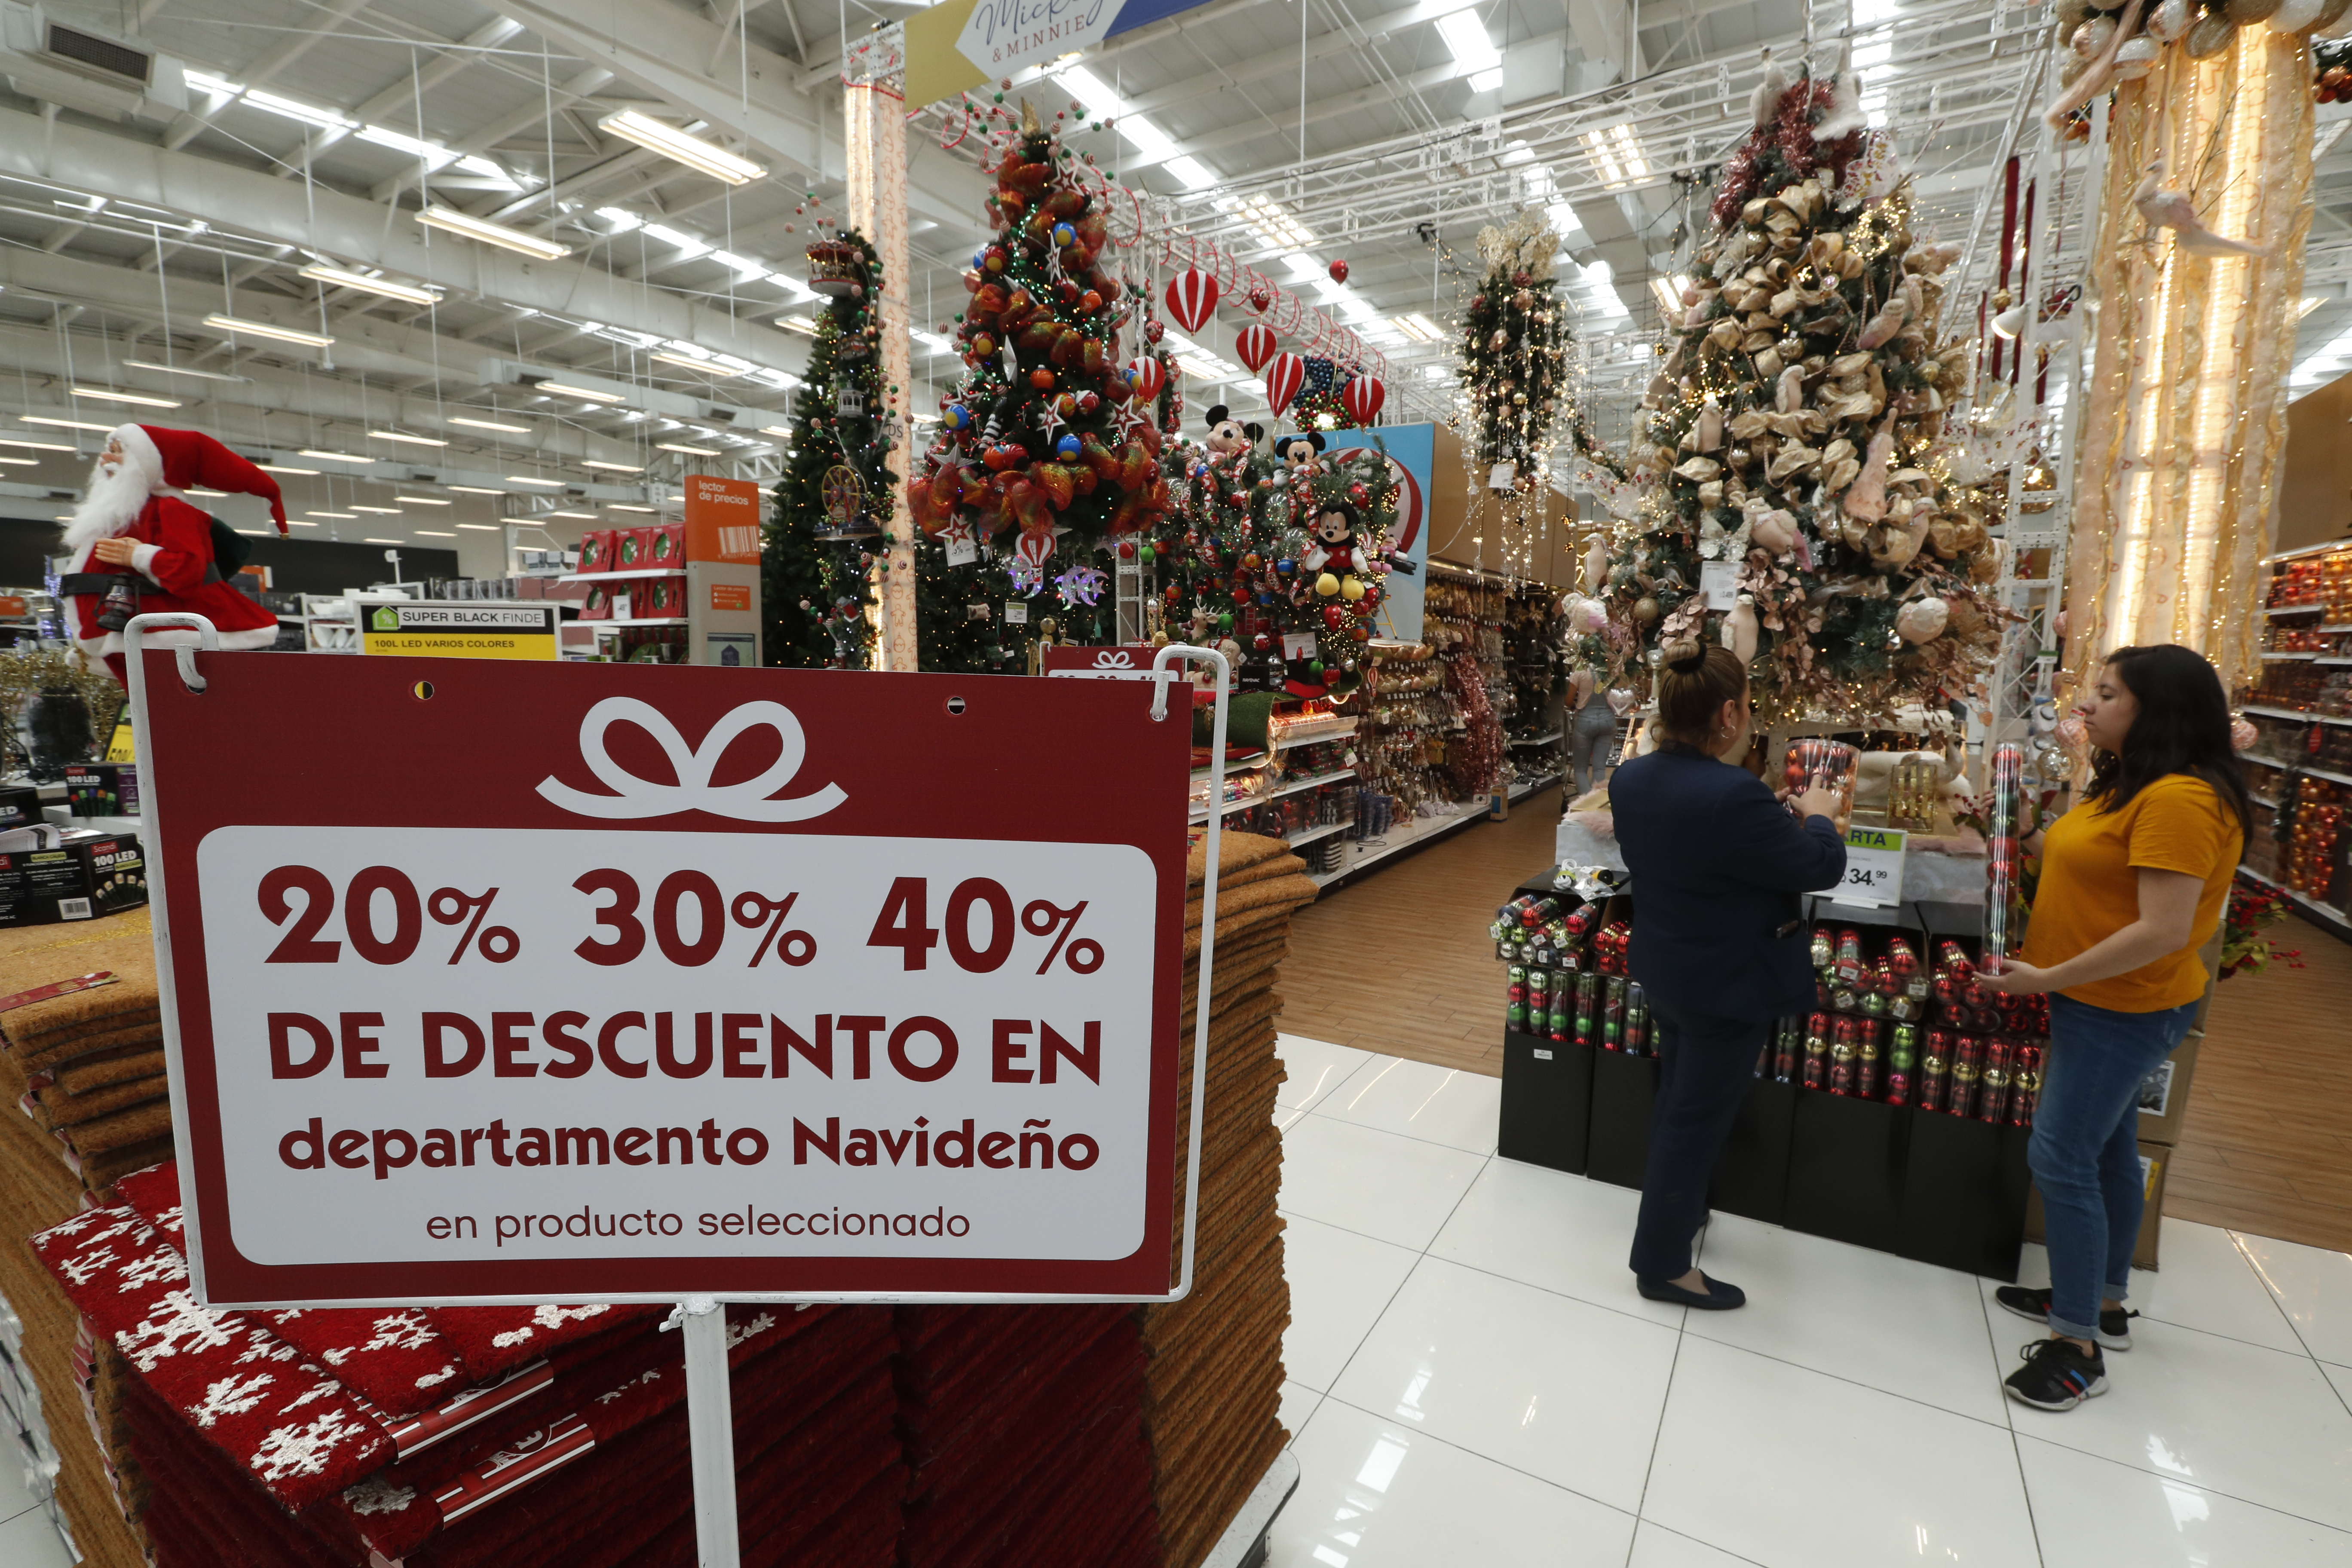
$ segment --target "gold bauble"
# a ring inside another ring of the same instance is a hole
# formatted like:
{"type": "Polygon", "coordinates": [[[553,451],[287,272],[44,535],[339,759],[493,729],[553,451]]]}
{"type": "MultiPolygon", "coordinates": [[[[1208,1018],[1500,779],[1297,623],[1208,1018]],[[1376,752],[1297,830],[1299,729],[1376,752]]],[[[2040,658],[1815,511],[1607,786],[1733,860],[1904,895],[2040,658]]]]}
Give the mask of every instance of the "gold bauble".
{"type": "Polygon", "coordinates": [[[1636,622],[1644,626],[1654,624],[1661,617],[1662,610],[1658,601],[1654,597],[1645,595],[1635,603],[1633,613],[1636,622]]]}

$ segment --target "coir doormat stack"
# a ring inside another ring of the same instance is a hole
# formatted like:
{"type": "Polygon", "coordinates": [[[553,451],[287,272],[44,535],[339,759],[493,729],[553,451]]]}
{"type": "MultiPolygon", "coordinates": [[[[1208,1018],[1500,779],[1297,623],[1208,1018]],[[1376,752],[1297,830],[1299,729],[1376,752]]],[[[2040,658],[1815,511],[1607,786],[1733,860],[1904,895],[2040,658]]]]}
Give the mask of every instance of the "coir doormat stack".
{"type": "MultiPolygon", "coordinates": [[[[1277,1203],[1282,1152],[1273,1118],[1282,1071],[1275,1048],[1278,976],[1294,910],[1318,891],[1282,840],[1228,833],[1222,838],[1193,1286],[1185,1300],[1145,1310],[1146,1416],[1155,1466],[1155,1494],[1167,1568],[1193,1568],[1206,1557],[1266,1470],[1286,1440],[1277,1415],[1288,1303],[1277,1203]]],[[[1206,846],[1195,844],[1189,867],[1188,960],[1200,951],[1206,846]]],[[[1186,973],[1179,1117],[1188,1115],[1198,976],[1186,973]]],[[[1179,1121],[1179,1225],[1190,1123],[1179,1121]]]]}
{"type": "Polygon", "coordinates": [[[1144,1354],[1132,1306],[972,1306],[904,1307],[898,1310],[901,1434],[911,1473],[901,1568],[990,1568],[1014,1562],[1038,1568],[1156,1568],[1161,1560],[1152,1507],[1150,1457],[1143,1433],[1144,1354]]]}
{"type": "Polygon", "coordinates": [[[145,1542],[135,1523],[144,1506],[144,1484],[124,1449],[125,1373],[120,1356],[82,1332],[78,1312],[21,1241],[105,1199],[116,1177],[170,1155],[169,1114],[155,976],[146,910],[104,919],[0,931],[0,1290],[23,1322],[21,1357],[37,1390],[58,1462],[56,1500],[85,1560],[102,1568],[142,1568],[145,1542]]]}
{"type": "MultiPolygon", "coordinates": [[[[137,1374],[125,1403],[131,1448],[148,1480],[147,1527],[160,1568],[354,1568],[379,1564],[690,1568],[694,1557],[681,1345],[654,1308],[540,1307],[226,1312],[194,1304],[179,1249],[176,1173],[167,1166],[121,1182],[121,1204],[79,1215],[37,1237],[33,1247],[98,1332],[113,1341],[137,1374]]],[[[884,1310],[732,1308],[728,1319],[745,1563],[810,1560],[887,1568],[896,1552],[905,1490],[890,1368],[897,1336],[884,1310]]]]}

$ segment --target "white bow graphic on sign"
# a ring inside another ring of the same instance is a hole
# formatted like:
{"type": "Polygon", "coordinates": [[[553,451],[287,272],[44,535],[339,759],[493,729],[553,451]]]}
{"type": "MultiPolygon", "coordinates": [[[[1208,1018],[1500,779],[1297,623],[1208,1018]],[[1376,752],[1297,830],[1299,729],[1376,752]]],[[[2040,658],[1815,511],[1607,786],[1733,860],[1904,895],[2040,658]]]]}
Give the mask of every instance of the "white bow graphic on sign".
{"type": "Polygon", "coordinates": [[[804,758],[805,742],[800,722],[791,710],[774,701],[754,701],[732,709],[709,730],[699,748],[689,748],[675,725],[654,706],[634,698],[614,697],[598,701],[583,717],[581,732],[582,757],[596,778],[618,793],[612,795],[593,795],[574,789],[551,775],[537,786],[538,793],[558,807],[578,815],[608,819],[647,818],[696,810],[744,821],[780,823],[803,821],[826,813],[845,802],[845,793],[835,784],[798,798],[767,798],[791,782],[804,758]],[[634,723],[653,738],[667,755],[679,783],[665,785],[635,776],[609,757],[605,742],[606,730],[619,722],[634,723]],[[761,775],[740,784],[715,787],[709,780],[732,740],[762,724],[777,732],[781,754],[761,775]]]}
{"type": "Polygon", "coordinates": [[[1102,669],[1130,669],[1134,668],[1132,656],[1124,650],[1105,650],[1097,652],[1095,662],[1095,668],[1102,669]]]}

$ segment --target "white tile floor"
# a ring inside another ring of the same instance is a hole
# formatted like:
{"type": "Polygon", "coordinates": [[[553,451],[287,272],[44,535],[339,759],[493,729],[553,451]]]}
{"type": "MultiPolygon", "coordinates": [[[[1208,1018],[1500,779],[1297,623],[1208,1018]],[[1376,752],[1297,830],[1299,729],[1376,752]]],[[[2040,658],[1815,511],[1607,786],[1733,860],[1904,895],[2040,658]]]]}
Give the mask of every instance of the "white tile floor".
{"type": "MultiPolygon", "coordinates": [[[[2352,1256],[2167,1219],[2160,1274],[2135,1274],[2135,1349],[2110,1358],[2111,1392],[2072,1413],[2046,1415],[2003,1399],[1997,1384],[2035,1328],[1991,1305],[1991,1282],[1724,1215],[1706,1232],[1702,1261],[1751,1293],[1742,1311],[1697,1315],[1641,1300],[1623,1266],[1637,1194],[1493,1156],[1498,1081],[1285,1036],[1286,1214],[1292,1306],[1282,1413],[1302,1462],[1302,1482],[1275,1526],[1271,1568],[1873,1568],[1921,1561],[2009,1568],[2346,1568],[2352,1563],[2352,1256]]],[[[5,1457],[0,1457],[0,1566],[68,1568],[70,1560],[5,1457]]],[[[2039,1247],[2028,1247],[2028,1283],[2044,1282],[2039,1247]]]]}
{"type": "MultiPolygon", "coordinates": [[[[2069,1414],[2038,1413],[2003,1398],[1998,1384],[2037,1330],[1993,1304],[1990,1281],[1724,1215],[1706,1231],[1701,1261],[1751,1295],[1737,1313],[1689,1313],[1641,1300],[1624,1267],[1638,1194],[1494,1156],[1498,1081],[1287,1036],[1281,1109],[1292,1308],[1283,1415],[1303,1465],[1301,1484],[1274,1528],[1273,1568],[1823,1568],[1929,1562],[2022,1568],[2346,1568],[2352,1563],[2352,1256],[2166,1219],[2161,1272],[2134,1275],[2135,1348],[2109,1357],[2110,1392],[2069,1414]]],[[[2026,1283],[2047,1282],[2041,1248],[2028,1247],[2026,1283]]]]}

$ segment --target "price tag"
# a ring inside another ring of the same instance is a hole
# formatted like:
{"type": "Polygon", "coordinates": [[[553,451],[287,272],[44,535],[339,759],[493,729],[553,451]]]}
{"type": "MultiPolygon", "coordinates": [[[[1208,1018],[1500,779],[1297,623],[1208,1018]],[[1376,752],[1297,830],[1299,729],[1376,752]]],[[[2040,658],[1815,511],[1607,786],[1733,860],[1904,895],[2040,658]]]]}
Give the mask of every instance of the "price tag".
{"type": "Polygon", "coordinates": [[[1735,607],[1737,600],[1738,564],[1727,562],[1702,563],[1700,573],[1700,587],[1706,606],[1709,610],[1727,611],[1735,607]]]}
{"type": "Polygon", "coordinates": [[[979,559],[979,543],[969,536],[947,541],[945,547],[946,563],[951,566],[972,564],[979,559]]]}
{"type": "Polygon", "coordinates": [[[1029,619],[1028,605],[1024,603],[1015,601],[1007,601],[1004,609],[1004,622],[1009,625],[1026,625],[1029,619]]]}
{"type": "Polygon", "coordinates": [[[1846,837],[1846,869],[1841,883],[1829,895],[1831,901],[1867,907],[1892,907],[1901,901],[1907,837],[1904,830],[1850,826],[1846,837]]]}

